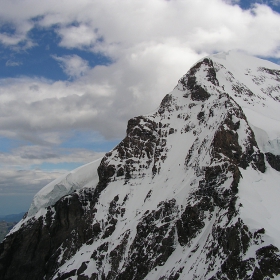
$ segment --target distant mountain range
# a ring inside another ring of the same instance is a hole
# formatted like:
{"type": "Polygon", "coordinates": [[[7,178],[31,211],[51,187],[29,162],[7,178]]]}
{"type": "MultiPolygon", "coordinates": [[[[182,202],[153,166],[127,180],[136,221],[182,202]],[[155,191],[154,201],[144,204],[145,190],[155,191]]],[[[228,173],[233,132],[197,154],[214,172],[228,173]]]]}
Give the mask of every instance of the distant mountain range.
{"type": "Polygon", "coordinates": [[[24,213],[6,215],[0,215],[0,243],[8,233],[15,225],[18,222],[22,219],[25,213],[23,212],[24,213]]]}
{"type": "Polygon", "coordinates": [[[280,66],[273,63],[236,52],[228,52],[209,56],[197,62],[179,81],[173,91],[165,96],[157,110],[152,114],[133,118],[128,121],[126,137],[101,159],[81,167],[49,184],[36,194],[27,214],[11,231],[0,245],[0,280],[17,279],[137,280],[194,279],[207,280],[266,279],[280,279],[280,219],[280,66]]]}
{"type": "Polygon", "coordinates": [[[17,214],[1,215],[0,216],[0,221],[13,222],[19,222],[23,217],[25,213],[26,212],[24,212],[17,214]]]}

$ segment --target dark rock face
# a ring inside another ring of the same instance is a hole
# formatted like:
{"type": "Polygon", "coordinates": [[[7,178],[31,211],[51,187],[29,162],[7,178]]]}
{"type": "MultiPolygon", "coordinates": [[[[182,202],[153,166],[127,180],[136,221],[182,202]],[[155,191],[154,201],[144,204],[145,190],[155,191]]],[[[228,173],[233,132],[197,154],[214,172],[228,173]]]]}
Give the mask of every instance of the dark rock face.
{"type": "Polygon", "coordinates": [[[241,109],[242,108],[237,108],[232,105],[232,101],[229,99],[225,104],[229,109],[228,113],[224,121],[216,133],[213,143],[213,150],[215,158],[221,158],[221,154],[231,161],[234,164],[245,169],[252,163],[254,167],[263,173],[265,169],[264,155],[260,152],[256,142],[254,134],[247,122],[247,120],[241,109]],[[239,136],[237,131],[240,126],[240,120],[244,121],[248,127],[247,132],[248,138],[245,152],[243,152],[239,142],[239,136]],[[233,116],[239,119],[238,121],[234,122],[233,120],[233,116]],[[256,149],[259,152],[255,152],[256,149]]]}
{"type": "Polygon", "coordinates": [[[163,202],[158,206],[158,210],[146,214],[137,226],[137,233],[129,251],[127,263],[125,270],[115,279],[143,279],[148,273],[150,271],[157,266],[160,266],[164,264],[175,249],[175,234],[174,215],[176,218],[177,208],[175,199],[170,201],[163,202]],[[157,225],[161,223],[161,227],[157,225]],[[146,255],[149,251],[149,256],[146,255]]]}
{"type": "Polygon", "coordinates": [[[194,238],[200,231],[204,226],[205,225],[203,221],[205,217],[203,211],[196,206],[191,207],[187,206],[184,211],[181,217],[177,221],[176,227],[177,225],[178,240],[181,246],[187,245],[190,240],[194,238]]]}
{"type": "Polygon", "coordinates": [[[198,63],[193,67],[189,70],[188,74],[183,77],[180,81],[180,83],[184,86],[184,90],[187,89],[191,92],[191,99],[195,101],[203,101],[207,100],[210,96],[210,94],[205,90],[203,86],[198,83],[197,84],[197,79],[195,75],[204,65],[208,74],[206,76],[208,81],[215,85],[219,85],[219,83],[217,79],[216,78],[216,74],[213,63],[212,61],[206,58],[201,62],[198,63]]]}
{"type": "Polygon", "coordinates": [[[280,171],[280,157],[279,155],[275,155],[271,153],[267,152],[269,153],[264,154],[266,155],[266,158],[268,162],[271,166],[273,168],[278,171],[280,171]]]}
{"type": "Polygon", "coordinates": [[[3,243],[1,243],[0,274],[0,279],[45,279],[49,279],[59,265],[85,243],[96,238],[100,232],[100,227],[96,226],[90,226],[89,219],[89,213],[86,217],[83,208],[83,203],[92,200],[92,194],[84,192],[83,199],[75,193],[57,202],[54,207],[55,211],[49,208],[45,220],[41,217],[38,219],[32,219],[26,227],[22,228],[17,232],[7,237],[3,243]],[[64,250],[64,255],[62,261],[57,261],[62,250],[64,250]],[[54,212],[56,216],[52,216],[54,212]]]}
{"type": "MultiPolygon", "coordinates": [[[[185,104],[177,103],[178,97],[172,94],[166,95],[156,113],[150,116],[141,116],[133,118],[128,122],[126,137],[110,152],[105,155],[98,168],[99,183],[91,188],[85,188],[63,197],[38,218],[33,217],[21,228],[8,236],[0,246],[0,279],[70,279],[75,277],[80,280],[87,279],[135,279],[209,279],[268,279],[280,274],[280,256],[278,248],[266,241],[266,233],[264,227],[252,232],[242,219],[239,212],[241,205],[237,203],[238,199],[239,184],[242,178],[242,171],[249,167],[263,173],[266,169],[264,156],[259,149],[253,133],[242,110],[227,93],[222,90],[217,79],[215,67],[211,59],[204,59],[193,67],[179,82],[178,88],[185,104]],[[180,143],[181,147],[176,147],[178,134],[183,139],[180,143]],[[197,74],[204,75],[205,85],[201,81],[201,77],[197,74]],[[168,174],[170,169],[177,172],[168,174]],[[161,182],[154,187],[156,181],[161,182]],[[166,167],[166,162],[171,165],[166,167]]],[[[280,171],[279,157],[267,152],[266,159],[273,168],[280,171]]],[[[241,94],[245,89],[239,88],[241,94]]]]}
{"type": "Polygon", "coordinates": [[[263,277],[269,277],[273,278],[275,274],[276,275],[279,275],[280,271],[280,258],[278,254],[276,253],[279,253],[279,249],[272,245],[271,245],[258,249],[256,253],[256,258],[258,261],[259,265],[259,269],[255,267],[254,275],[255,275],[260,278],[263,277]]]}
{"type": "Polygon", "coordinates": [[[160,105],[159,111],[157,111],[161,114],[163,114],[167,109],[167,112],[170,108],[170,106],[172,102],[172,95],[168,94],[163,98],[163,99],[160,105]]]}
{"type": "MultiPolygon", "coordinates": [[[[127,128],[127,135],[113,151],[105,155],[98,170],[99,171],[99,175],[105,183],[104,185],[113,180],[121,180],[125,179],[126,184],[132,178],[141,177],[145,176],[146,170],[152,167],[152,175],[158,174],[160,171],[160,161],[164,160],[167,150],[165,146],[167,141],[165,139],[168,134],[174,133],[174,129],[167,126],[162,127],[160,123],[157,123],[146,117],[141,116],[129,120],[127,128]]],[[[166,106],[164,101],[160,110],[164,110],[165,106],[166,106]]]]}

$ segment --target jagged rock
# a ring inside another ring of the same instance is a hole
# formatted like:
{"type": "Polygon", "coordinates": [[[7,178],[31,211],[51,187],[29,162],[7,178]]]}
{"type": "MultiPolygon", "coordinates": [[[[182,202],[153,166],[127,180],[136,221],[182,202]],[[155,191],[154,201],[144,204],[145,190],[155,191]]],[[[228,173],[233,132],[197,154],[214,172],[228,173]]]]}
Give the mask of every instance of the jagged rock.
{"type": "Polygon", "coordinates": [[[266,158],[269,163],[271,166],[273,168],[278,171],[280,171],[280,155],[275,155],[269,152],[266,153],[266,158]]]}

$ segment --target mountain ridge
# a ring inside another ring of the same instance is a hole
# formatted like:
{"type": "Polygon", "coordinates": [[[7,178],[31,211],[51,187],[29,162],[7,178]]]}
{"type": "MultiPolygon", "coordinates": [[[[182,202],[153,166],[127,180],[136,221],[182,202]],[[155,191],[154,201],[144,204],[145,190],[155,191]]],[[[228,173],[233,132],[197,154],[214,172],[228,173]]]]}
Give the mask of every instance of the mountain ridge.
{"type": "Polygon", "coordinates": [[[225,279],[269,279],[280,274],[279,237],[280,230],[272,211],[280,208],[277,204],[279,169],[279,132],[270,124],[259,123],[254,119],[255,115],[274,118],[277,124],[280,120],[279,112],[280,84],[280,67],[239,53],[232,52],[205,57],[198,62],[181,78],[173,91],[165,96],[156,112],[145,116],[135,117],[128,121],[126,137],[99,161],[71,173],[73,178],[67,183],[67,176],[52,183],[37,194],[27,215],[11,232],[0,246],[0,274],[3,279],[16,279],[17,273],[26,279],[31,276],[43,279],[132,279],[225,279]],[[252,210],[260,206],[267,212],[258,218],[252,210]],[[265,196],[264,185],[269,182],[270,195],[265,196]],[[263,194],[262,201],[258,196],[259,192],[263,194]],[[269,200],[274,201],[270,209],[269,200]],[[252,201],[258,206],[252,207],[252,201]],[[87,180],[83,177],[86,172],[87,180]],[[52,197],[56,198],[48,203],[52,197]]]}

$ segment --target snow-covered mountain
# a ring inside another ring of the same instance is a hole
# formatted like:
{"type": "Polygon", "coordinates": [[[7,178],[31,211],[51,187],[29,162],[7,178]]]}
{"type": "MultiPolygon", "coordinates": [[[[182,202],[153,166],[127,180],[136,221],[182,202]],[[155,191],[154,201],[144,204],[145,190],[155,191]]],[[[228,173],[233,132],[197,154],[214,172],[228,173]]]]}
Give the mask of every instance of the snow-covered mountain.
{"type": "Polygon", "coordinates": [[[280,65],[235,52],[230,52],[210,56],[199,61],[181,78],[173,91],[165,96],[156,112],[149,115],[136,117],[128,121],[127,134],[123,141],[100,160],[79,168],[43,188],[35,197],[26,217],[13,229],[0,246],[0,279],[9,279],[172,279],[280,279],[280,224],[278,216],[280,206],[280,65]]]}

